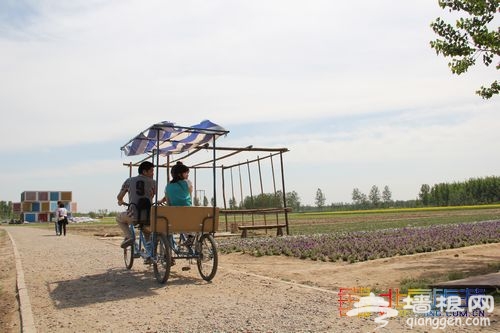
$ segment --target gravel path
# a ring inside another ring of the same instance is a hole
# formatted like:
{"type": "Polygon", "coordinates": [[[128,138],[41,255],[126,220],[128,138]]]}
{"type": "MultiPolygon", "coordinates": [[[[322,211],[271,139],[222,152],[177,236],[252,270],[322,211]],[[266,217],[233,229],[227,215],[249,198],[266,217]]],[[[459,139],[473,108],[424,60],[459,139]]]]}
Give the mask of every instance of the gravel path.
{"type": "MultiPolygon", "coordinates": [[[[187,262],[181,259],[173,268],[166,286],[158,284],[150,267],[137,260],[130,271],[125,269],[122,256],[122,251],[119,247],[120,239],[102,239],[71,234],[71,229],[66,237],[54,235],[51,230],[27,227],[6,227],[7,231],[14,240],[20,256],[36,332],[373,332],[377,326],[371,318],[339,318],[336,290],[289,282],[260,274],[251,273],[229,263],[224,255],[220,257],[219,269],[213,281],[209,283],[200,278],[195,263],[188,272],[180,270],[187,262]]],[[[425,332],[430,330],[405,327],[405,318],[391,319],[388,325],[376,332],[425,332]]],[[[448,329],[444,332],[463,332],[464,330],[448,329]]],[[[496,330],[483,329],[476,332],[495,332],[496,330]]]]}

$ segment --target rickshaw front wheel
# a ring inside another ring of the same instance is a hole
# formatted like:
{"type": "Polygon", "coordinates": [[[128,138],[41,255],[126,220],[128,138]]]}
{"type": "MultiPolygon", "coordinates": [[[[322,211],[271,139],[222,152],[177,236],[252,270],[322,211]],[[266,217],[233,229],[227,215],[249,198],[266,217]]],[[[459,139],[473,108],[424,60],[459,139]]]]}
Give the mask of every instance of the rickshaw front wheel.
{"type": "Polygon", "coordinates": [[[154,273],[156,278],[159,283],[166,283],[169,277],[171,266],[171,254],[170,247],[168,243],[167,236],[162,234],[157,234],[157,237],[155,237],[154,246],[154,252],[153,265],[154,273]]]}
{"type": "Polygon", "coordinates": [[[216,244],[214,239],[211,234],[203,234],[195,244],[195,249],[197,256],[197,265],[200,275],[204,280],[209,281],[213,279],[217,271],[218,261],[218,256],[216,244]]]}
{"type": "Polygon", "coordinates": [[[131,245],[123,249],[124,253],[124,259],[125,267],[129,270],[132,268],[134,260],[134,244],[131,245]]]}

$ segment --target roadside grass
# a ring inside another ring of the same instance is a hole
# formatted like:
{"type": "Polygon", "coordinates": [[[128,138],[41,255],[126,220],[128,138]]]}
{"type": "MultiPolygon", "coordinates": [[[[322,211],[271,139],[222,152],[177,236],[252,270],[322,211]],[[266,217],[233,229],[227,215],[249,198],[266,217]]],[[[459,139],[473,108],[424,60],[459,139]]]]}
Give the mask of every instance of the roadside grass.
{"type": "MultiPolygon", "coordinates": [[[[115,217],[104,217],[106,218],[99,219],[93,222],[84,222],[76,223],[70,222],[67,227],[67,233],[75,233],[92,236],[117,236],[122,235],[121,231],[118,226],[115,220],[115,217]]],[[[34,222],[36,223],[18,224],[9,225],[9,226],[16,227],[25,227],[25,226],[54,230],[54,222],[34,222]]]]}
{"type": "MultiPolygon", "coordinates": [[[[406,278],[401,281],[399,288],[402,293],[407,293],[409,289],[426,289],[436,283],[457,280],[480,275],[484,275],[492,273],[500,272],[500,262],[498,263],[488,263],[487,265],[479,267],[476,269],[465,271],[449,271],[442,274],[436,274],[429,276],[418,278],[406,278]]],[[[492,293],[496,298],[500,297],[500,293],[497,291],[492,291],[492,293]]]]}
{"type": "MultiPolygon", "coordinates": [[[[8,237],[5,230],[0,229],[0,244],[4,244],[8,241],[8,237]]],[[[0,283],[0,298],[3,298],[4,296],[4,288],[3,283],[0,283]]],[[[2,281],[3,276],[4,275],[0,274],[0,281],[2,281]]]]}

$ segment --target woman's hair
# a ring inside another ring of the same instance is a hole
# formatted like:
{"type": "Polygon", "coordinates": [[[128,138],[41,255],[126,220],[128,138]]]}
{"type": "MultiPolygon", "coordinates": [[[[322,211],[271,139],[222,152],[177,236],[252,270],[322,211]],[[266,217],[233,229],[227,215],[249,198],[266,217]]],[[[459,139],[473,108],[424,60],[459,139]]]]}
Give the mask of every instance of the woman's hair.
{"type": "Polygon", "coordinates": [[[182,176],[183,173],[189,171],[189,168],[181,162],[179,161],[172,167],[171,172],[172,179],[171,182],[174,183],[178,181],[183,179],[182,176]]]}

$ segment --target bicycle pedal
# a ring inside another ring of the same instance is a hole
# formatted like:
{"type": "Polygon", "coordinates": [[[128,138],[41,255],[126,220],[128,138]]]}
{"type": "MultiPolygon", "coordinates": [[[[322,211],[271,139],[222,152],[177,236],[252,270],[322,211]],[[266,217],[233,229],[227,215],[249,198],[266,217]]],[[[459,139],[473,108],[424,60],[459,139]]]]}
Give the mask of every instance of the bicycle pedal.
{"type": "Polygon", "coordinates": [[[187,271],[191,269],[189,266],[184,266],[183,268],[182,266],[182,271],[187,271]]]}

